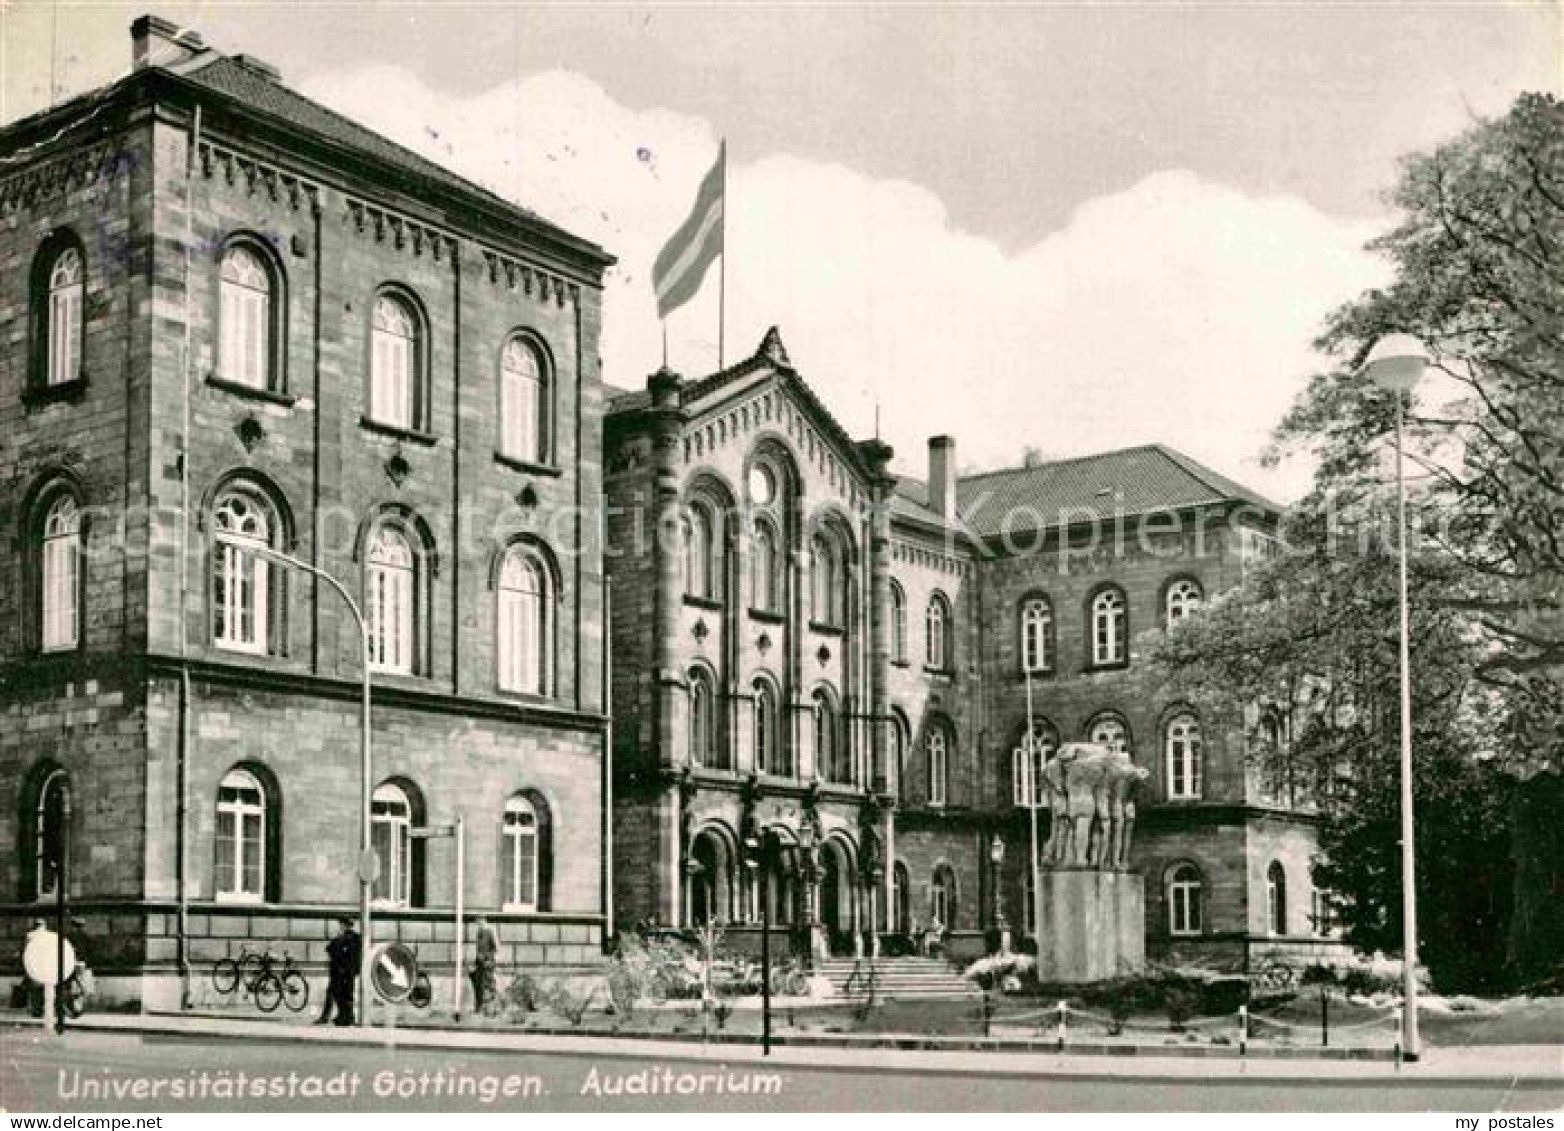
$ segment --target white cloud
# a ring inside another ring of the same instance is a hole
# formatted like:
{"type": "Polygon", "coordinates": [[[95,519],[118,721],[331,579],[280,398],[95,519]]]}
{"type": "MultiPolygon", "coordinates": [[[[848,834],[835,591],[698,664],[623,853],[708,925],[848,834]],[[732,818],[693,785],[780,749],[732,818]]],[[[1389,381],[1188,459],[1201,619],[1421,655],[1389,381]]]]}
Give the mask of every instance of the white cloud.
{"type": "MultiPolygon", "coordinates": [[[[1253,457],[1317,360],[1308,348],[1327,310],[1383,278],[1383,266],[1360,250],[1375,223],[1333,219],[1294,197],[1256,198],[1182,170],[1168,170],[1080,206],[1062,229],[1018,252],[952,227],[942,201],[916,184],[875,180],[851,169],[780,154],[748,154],[739,135],[730,139],[727,360],[749,353],[769,324],[780,324],[794,362],[852,433],[869,434],[879,402],[884,436],[897,447],[904,472],[922,474],[924,438],[935,431],[955,434],[964,465],[1014,464],[1027,444],[1062,456],[1160,439],[1283,499],[1297,494],[1307,469],[1262,470],[1253,457]]],[[[711,123],[661,110],[628,110],[586,76],[556,70],[465,99],[430,90],[406,70],[378,67],[322,76],[304,84],[305,91],[605,247],[621,259],[607,290],[603,354],[609,381],[634,388],[660,363],[661,346],[649,281],[650,261],[682,217],[717,148],[711,123]]],[[[716,270],[701,295],[670,320],[670,361],[689,376],[709,371],[716,361],[716,270]]]]}

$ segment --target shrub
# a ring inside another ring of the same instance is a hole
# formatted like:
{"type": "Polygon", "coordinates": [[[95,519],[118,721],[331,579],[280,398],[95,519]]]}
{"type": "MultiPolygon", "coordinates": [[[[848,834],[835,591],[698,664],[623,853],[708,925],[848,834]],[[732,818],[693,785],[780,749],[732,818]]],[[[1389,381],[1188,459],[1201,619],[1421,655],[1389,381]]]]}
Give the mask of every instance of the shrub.
{"type": "Polygon", "coordinates": [[[1174,987],[1167,990],[1164,999],[1164,1006],[1171,1028],[1176,1032],[1183,1031],[1187,1023],[1194,1015],[1198,1001],[1196,994],[1188,989],[1174,987]]]}
{"type": "Polygon", "coordinates": [[[520,973],[513,978],[507,987],[501,999],[503,1007],[510,1012],[536,1012],[543,996],[541,988],[537,980],[527,973],[520,973]]]}
{"type": "Polygon", "coordinates": [[[985,990],[1000,988],[1007,992],[1018,992],[1026,982],[1035,981],[1036,962],[1032,957],[1016,953],[990,955],[974,962],[966,968],[962,977],[974,982],[985,990]],[[1016,989],[1009,989],[1012,984],[1016,989]]]}
{"type": "Polygon", "coordinates": [[[559,979],[549,985],[544,995],[549,1008],[569,1022],[574,1027],[579,1027],[596,997],[596,986],[591,986],[584,990],[579,989],[568,979],[559,979]]]}

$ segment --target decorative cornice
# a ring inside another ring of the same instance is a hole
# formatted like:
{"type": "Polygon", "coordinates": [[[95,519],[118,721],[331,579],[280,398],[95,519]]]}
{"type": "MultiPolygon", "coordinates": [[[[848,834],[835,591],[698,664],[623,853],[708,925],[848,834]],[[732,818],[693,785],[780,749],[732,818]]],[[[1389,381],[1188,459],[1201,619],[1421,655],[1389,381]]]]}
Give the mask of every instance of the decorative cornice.
{"type": "Polygon", "coordinates": [[[205,179],[243,188],[251,197],[262,193],[274,203],[284,203],[294,212],[306,207],[312,212],[319,207],[320,186],[306,179],[262,161],[208,141],[201,141],[197,148],[197,166],[205,179]]]}
{"type": "Polygon", "coordinates": [[[127,174],[132,160],[117,141],[110,139],[96,144],[68,150],[53,158],[44,160],[0,181],[0,213],[9,213],[82,187],[127,174]]]}
{"type": "Polygon", "coordinates": [[[410,251],[415,258],[420,258],[427,252],[436,264],[446,255],[455,263],[458,252],[458,240],[454,235],[397,212],[348,196],[344,220],[357,234],[371,239],[378,244],[389,243],[397,249],[410,251]]]}
{"type": "Polygon", "coordinates": [[[557,306],[574,305],[579,302],[580,286],[559,276],[522,262],[486,246],[482,251],[486,267],[486,275],[491,285],[504,286],[512,291],[518,291],[543,303],[554,301],[557,306]]]}

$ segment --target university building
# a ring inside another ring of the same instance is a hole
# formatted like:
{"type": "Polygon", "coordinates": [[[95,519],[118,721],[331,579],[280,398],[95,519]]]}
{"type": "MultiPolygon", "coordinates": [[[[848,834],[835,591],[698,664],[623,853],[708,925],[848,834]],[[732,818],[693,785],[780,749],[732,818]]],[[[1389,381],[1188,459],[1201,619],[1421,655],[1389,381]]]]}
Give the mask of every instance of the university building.
{"type": "Polygon", "coordinates": [[[660,371],[634,392],[605,385],[598,355],[606,252],[291,91],[261,59],[209,50],[196,34],[145,16],[132,26],[134,68],[121,81],[0,129],[0,844],[0,971],[14,972],[21,935],[53,906],[62,876],[105,993],[165,1005],[207,991],[210,962],[246,948],[281,950],[319,971],[335,916],[357,906],[360,806],[369,804],[377,940],[403,939],[434,968],[452,962],[457,850],[452,826],[463,828],[464,904],[499,926],[506,962],[565,969],[596,963],[614,930],[724,921],[736,946],[755,941],[763,909],[801,950],[852,953],[939,921],[958,955],[981,952],[997,926],[1027,933],[1029,816],[1012,785],[1017,748],[1043,760],[1060,742],[1089,739],[1124,748],[1152,774],[1142,795],[1134,861],[1146,874],[1148,949],[1244,965],[1258,947],[1316,948],[1309,817],[1269,796],[1244,770],[1242,720],[1213,720],[1158,697],[1138,662],[1137,641],[1233,583],[1275,534],[1277,510],[1236,484],[1161,446],[963,477],[952,439],[931,439],[924,480],[897,475],[885,444],[849,437],[795,369],[774,330],[748,360],[699,380],[660,371]],[[362,776],[360,695],[366,665],[372,685],[371,774],[362,776]],[[766,909],[745,845],[769,842],[766,909]]]}
{"type": "MultiPolygon", "coordinates": [[[[732,945],[753,945],[766,918],[814,954],[863,954],[939,927],[953,956],[979,956],[1007,929],[1018,938],[1032,935],[1031,819],[1016,762],[1046,763],[1064,742],[1091,741],[1126,752],[1150,774],[1141,792],[1132,864],[1146,876],[1146,949],[1154,957],[1246,968],[1258,952],[1315,953],[1336,945],[1308,867],[1315,840],[1309,818],[1245,768],[1245,720],[1204,719],[1192,705],[1166,699],[1141,664],[1141,643],[1241,579],[1245,565],[1275,548],[1277,507],[1216,472],[1159,444],[976,475],[959,475],[955,440],[932,437],[923,480],[895,474],[886,444],[850,438],[796,370],[774,328],[751,358],[697,381],[659,370],[641,390],[610,394],[604,428],[612,614],[616,921],[688,927],[721,920],[732,945]]],[[[1047,811],[1038,814],[1040,843],[1050,831],[1047,811]]]]}
{"type": "Polygon", "coordinates": [[[13,967],[22,931],[54,900],[63,798],[70,797],[68,892],[107,992],[165,1001],[183,968],[203,990],[211,960],[242,947],[283,949],[319,968],[336,914],[357,908],[360,798],[371,792],[377,938],[403,938],[434,966],[452,957],[455,839],[417,836],[463,818],[467,906],[490,913],[513,961],[567,965],[597,960],[604,939],[602,558],[593,521],[601,500],[599,339],[604,252],[293,93],[262,60],[208,50],[197,35],[147,16],[132,25],[134,67],[123,80],[0,130],[0,732],[1,952],[13,967]],[[361,790],[359,699],[364,656],[374,679],[372,780],[361,790]],[[259,545],[299,560],[301,568],[244,552],[259,545]],[[366,625],[325,579],[341,579],[366,625]]]}

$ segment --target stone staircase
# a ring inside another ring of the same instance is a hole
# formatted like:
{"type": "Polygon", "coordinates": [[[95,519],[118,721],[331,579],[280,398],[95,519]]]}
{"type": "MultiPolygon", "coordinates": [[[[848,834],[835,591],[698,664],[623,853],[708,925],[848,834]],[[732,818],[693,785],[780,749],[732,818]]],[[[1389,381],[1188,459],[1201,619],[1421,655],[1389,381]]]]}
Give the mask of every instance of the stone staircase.
{"type": "Polygon", "coordinates": [[[859,1001],[869,996],[871,968],[875,1000],[898,999],[965,999],[980,996],[980,990],[943,959],[916,957],[883,958],[875,959],[832,958],[819,962],[819,973],[828,980],[836,996],[841,999],[859,1001]]]}

